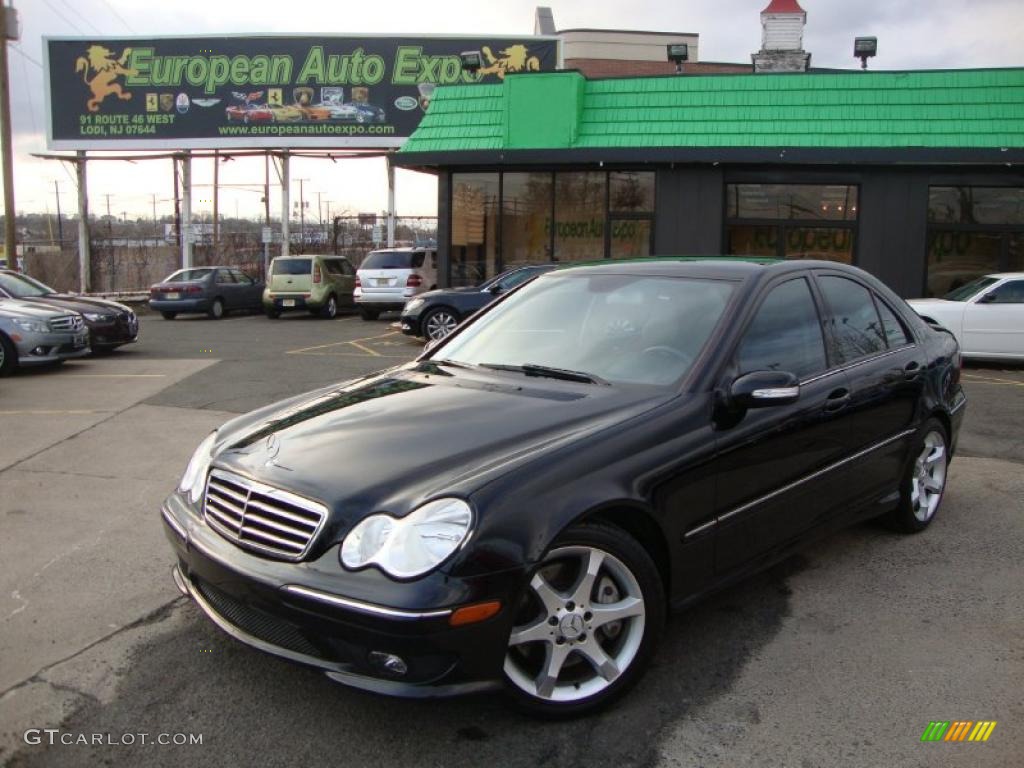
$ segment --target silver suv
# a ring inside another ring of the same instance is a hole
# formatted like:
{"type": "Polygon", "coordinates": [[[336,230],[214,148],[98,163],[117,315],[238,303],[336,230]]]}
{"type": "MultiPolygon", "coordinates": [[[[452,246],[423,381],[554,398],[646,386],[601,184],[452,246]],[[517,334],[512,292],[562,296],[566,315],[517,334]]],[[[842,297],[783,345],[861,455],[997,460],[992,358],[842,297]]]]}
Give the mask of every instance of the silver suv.
{"type": "Polygon", "coordinates": [[[89,354],[89,333],[82,316],[75,312],[69,312],[11,299],[1,299],[0,304],[0,376],[7,375],[20,366],[38,365],[59,363],[65,360],[82,357],[89,354]]]}

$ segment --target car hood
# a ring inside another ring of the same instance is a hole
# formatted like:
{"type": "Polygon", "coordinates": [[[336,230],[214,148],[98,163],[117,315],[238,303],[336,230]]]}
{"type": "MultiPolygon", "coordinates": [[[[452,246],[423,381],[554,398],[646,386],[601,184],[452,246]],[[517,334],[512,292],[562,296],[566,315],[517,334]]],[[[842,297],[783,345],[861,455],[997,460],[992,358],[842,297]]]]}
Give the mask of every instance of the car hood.
{"type": "Polygon", "coordinates": [[[130,308],[117,302],[96,298],[54,293],[38,297],[29,297],[21,300],[35,304],[48,306],[58,310],[73,311],[81,313],[101,313],[112,314],[127,313],[131,312],[130,308]]]}
{"type": "Polygon", "coordinates": [[[67,310],[62,311],[41,303],[30,302],[19,299],[0,299],[0,316],[47,320],[62,315],[68,314],[67,310]]]}
{"type": "Polygon", "coordinates": [[[440,368],[427,361],[411,364],[341,386],[323,390],[235,419],[220,430],[212,464],[323,502],[333,510],[333,523],[341,534],[365,516],[382,510],[402,516],[428,499],[447,494],[467,497],[489,480],[595,430],[608,427],[665,401],[672,393],[625,387],[578,384],[508,374],[440,368]]]}

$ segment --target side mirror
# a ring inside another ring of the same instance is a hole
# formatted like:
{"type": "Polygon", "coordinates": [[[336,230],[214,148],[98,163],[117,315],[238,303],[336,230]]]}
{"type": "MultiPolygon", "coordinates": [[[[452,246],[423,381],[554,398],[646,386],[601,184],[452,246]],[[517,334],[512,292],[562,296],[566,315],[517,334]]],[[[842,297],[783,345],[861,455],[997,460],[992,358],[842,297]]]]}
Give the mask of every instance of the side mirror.
{"type": "Polygon", "coordinates": [[[496,296],[502,294],[502,288],[500,284],[496,283],[490,287],[486,290],[491,294],[496,296]]]}
{"type": "Polygon", "coordinates": [[[795,375],[789,372],[764,370],[751,372],[736,379],[730,387],[730,399],[733,405],[742,408],[758,408],[790,404],[799,400],[800,390],[799,381],[795,375]]]}

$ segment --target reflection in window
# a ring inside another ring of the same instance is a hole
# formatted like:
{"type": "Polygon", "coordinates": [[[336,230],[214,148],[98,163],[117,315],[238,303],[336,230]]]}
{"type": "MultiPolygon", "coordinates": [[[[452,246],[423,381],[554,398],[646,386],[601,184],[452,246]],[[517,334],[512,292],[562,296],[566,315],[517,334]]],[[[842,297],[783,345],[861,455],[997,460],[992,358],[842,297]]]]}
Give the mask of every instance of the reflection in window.
{"type": "Polygon", "coordinates": [[[967,284],[983,275],[1000,271],[1003,234],[947,229],[931,230],[928,235],[927,296],[942,296],[967,284]]]}
{"type": "Polygon", "coordinates": [[[858,283],[841,277],[823,276],[818,279],[830,311],[829,323],[835,347],[834,352],[839,362],[847,362],[884,351],[887,347],[886,334],[869,291],[858,283]]]}
{"type": "Polygon", "coordinates": [[[1024,223],[1024,187],[940,187],[936,186],[929,189],[929,221],[937,223],[1015,225],[1024,223]]]}
{"type": "Polygon", "coordinates": [[[609,173],[609,207],[612,212],[619,213],[654,213],[655,177],[654,172],[624,171],[609,173]]]}
{"type": "Polygon", "coordinates": [[[454,286],[475,285],[496,274],[497,270],[496,256],[497,234],[498,173],[459,173],[452,176],[452,198],[450,272],[450,284],[454,286]]]}
{"type": "Polygon", "coordinates": [[[882,321],[883,327],[889,348],[896,348],[912,342],[902,322],[890,308],[876,296],[876,302],[882,321]]]}
{"type": "Polygon", "coordinates": [[[504,173],[502,185],[502,269],[508,269],[527,263],[551,261],[551,225],[553,176],[548,172],[536,173],[504,173]]]}
{"type": "Polygon", "coordinates": [[[750,225],[732,225],[727,228],[727,253],[734,255],[755,256],[774,258],[778,255],[778,236],[779,228],[774,226],[750,225]]]}
{"type": "Polygon", "coordinates": [[[732,219],[775,219],[798,220],[852,221],[857,219],[858,194],[856,186],[844,185],[753,184],[731,184],[727,186],[728,217],[732,219]]]}
{"type": "Polygon", "coordinates": [[[611,227],[610,257],[614,259],[619,258],[638,258],[650,256],[651,251],[652,223],[651,219],[612,219],[611,227]]]}
{"type": "Polygon", "coordinates": [[[819,259],[852,264],[853,252],[853,231],[847,228],[813,227],[792,227],[785,230],[785,246],[784,257],[790,259],[819,259]]]}
{"type": "Polygon", "coordinates": [[[785,282],[772,290],[763,301],[750,325],[745,332],[737,354],[740,374],[763,370],[788,372],[802,378],[826,369],[826,357],[818,313],[806,280],[801,278],[785,282]]]}
{"type": "Polygon", "coordinates": [[[606,174],[602,172],[572,172],[557,174],[555,184],[555,228],[554,259],[559,262],[602,259],[605,253],[605,240],[606,174]]]}

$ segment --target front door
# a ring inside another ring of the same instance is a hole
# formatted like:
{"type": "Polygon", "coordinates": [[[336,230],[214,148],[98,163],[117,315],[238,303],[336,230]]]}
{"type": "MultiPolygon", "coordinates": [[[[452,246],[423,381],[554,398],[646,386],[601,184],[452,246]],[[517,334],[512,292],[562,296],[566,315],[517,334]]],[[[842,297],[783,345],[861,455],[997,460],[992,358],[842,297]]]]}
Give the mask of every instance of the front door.
{"type": "Polygon", "coordinates": [[[844,503],[842,471],[821,471],[843,459],[847,452],[845,412],[850,397],[846,375],[839,367],[830,371],[819,309],[807,279],[801,276],[770,285],[738,345],[732,365],[723,382],[724,387],[743,374],[763,370],[794,373],[801,381],[800,397],[795,403],[754,409],[719,422],[716,496],[717,522],[716,573],[723,574],[767,554],[794,539],[844,503]]]}
{"type": "Polygon", "coordinates": [[[1024,356],[1024,279],[1012,279],[999,284],[996,288],[983,292],[984,301],[977,299],[966,305],[964,317],[964,349],[973,353],[1006,356],[1024,356]]]}

